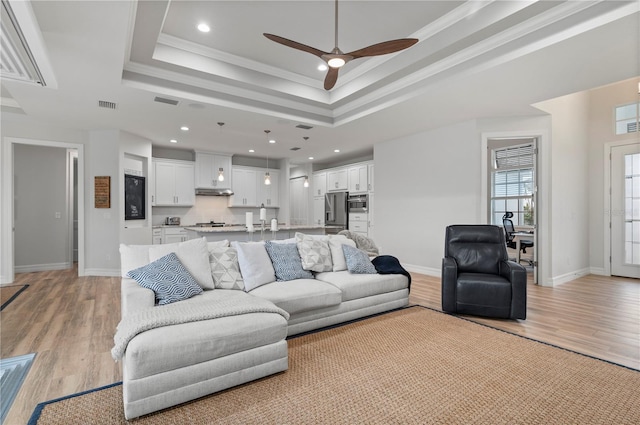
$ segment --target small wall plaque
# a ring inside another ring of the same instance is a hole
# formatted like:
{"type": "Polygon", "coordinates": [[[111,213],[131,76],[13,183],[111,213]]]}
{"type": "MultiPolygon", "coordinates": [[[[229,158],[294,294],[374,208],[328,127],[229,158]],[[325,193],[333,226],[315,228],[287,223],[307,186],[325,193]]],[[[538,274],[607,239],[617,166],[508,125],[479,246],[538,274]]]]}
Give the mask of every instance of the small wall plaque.
{"type": "Polygon", "coordinates": [[[94,181],[95,190],[94,201],[95,208],[110,208],[110,176],[95,176],[94,181]]]}

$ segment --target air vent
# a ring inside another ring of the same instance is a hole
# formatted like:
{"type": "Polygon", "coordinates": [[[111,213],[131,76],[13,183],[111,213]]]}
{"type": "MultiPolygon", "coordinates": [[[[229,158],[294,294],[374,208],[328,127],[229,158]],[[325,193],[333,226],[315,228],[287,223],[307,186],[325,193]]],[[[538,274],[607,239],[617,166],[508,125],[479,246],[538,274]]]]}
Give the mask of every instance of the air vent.
{"type": "Polygon", "coordinates": [[[298,128],[308,130],[314,128],[311,126],[301,124],[297,125],[296,128],[298,128]]]}
{"type": "Polygon", "coordinates": [[[116,103],[108,101],[100,100],[98,102],[98,106],[101,108],[112,109],[116,109],[117,105],[116,103]]]}
{"type": "Polygon", "coordinates": [[[296,151],[302,149],[299,147],[294,147],[289,149],[292,151],[296,151]]]}
{"type": "Polygon", "coordinates": [[[156,102],[163,103],[175,106],[179,103],[179,101],[171,99],[159,97],[157,95],[154,100],[156,102]]]}

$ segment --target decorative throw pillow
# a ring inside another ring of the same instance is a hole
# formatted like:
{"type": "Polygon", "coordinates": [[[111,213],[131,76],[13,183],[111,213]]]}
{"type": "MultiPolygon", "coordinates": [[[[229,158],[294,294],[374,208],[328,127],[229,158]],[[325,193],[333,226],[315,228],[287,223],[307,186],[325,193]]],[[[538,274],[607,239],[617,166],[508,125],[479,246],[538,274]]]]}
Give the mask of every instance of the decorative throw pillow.
{"type": "Polygon", "coordinates": [[[270,259],[263,242],[237,242],[233,241],[231,246],[236,249],[238,254],[238,259],[240,270],[244,283],[244,290],[248,292],[262,285],[276,281],[274,270],[270,259]]]}
{"type": "Polygon", "coordinates": [[[216,288],[225,289],[244,290],[244,284],[238,262],[238,255],[236,249],[229,247],[209,247],[209,258],[212,277],[216,288]]]}
{"type": "Polygon", "coordinates": [[[295,235],[297,243],[297,247],[301,258],[303,269],[318,272],[323,272],[332,271],[333,266],[328,242],[328,238],[321,238],[315,237],[301,233],[296,233],[295,235]]]}
{"type": "Polygon", "coordinates": [[[228,247],[230,246],[229,241],[229,240],[224,239],[226,240],[219,241],[207,242],[207,246],[209,250],[213,249],[214,248],[221,248],[228,247]]]}
{"type": "Polygon", "coordinates": [[[127,276],[134,279],[141,286],[153,290],[155,294],[156,304],[163,305],[187,299],[202,292],[202,289],[180,261],[175,253],[171,253],[142,267],[129,271],[127,276]]]}
{"type": "Polygon", "coordinates": [[[357,248],[347,245],[343,245],[342,248],[345,256],[348,272],[356,274],[376,274],[377,272],[374,265],[370,261],[367,253],[357,248]]]}
{"type": "Polygon", "coordinates": [[[342,249],[342,245],[347,245],[351,246],[355,248],[356,244],[353,240],[349,239],[345,236],[341,235],[329,235],[329,243],[332,259],[333,267],[333,271],[342,271],[347,270],[347,266],[345,257],[344,253],[342,249]]]}
{"type": "Polygon", "coordinates": [[[297,243],[280,243],[272,241],[266,241],[265,246],[272,263],[277,281],[288,281],[298,279],[313,279],[314,275],[309,271],[303,270],[300,256],[297,247],[297,243]]]}
{"type": "Polygon", "coordinates": [[[149,249],[149,260],[153,261],[170,253],[175,252],[177,256],[185,267],[203,289],[213,289],[215,288],[211,273],[207,243],[205,238],[200,238],[178,243],[154,245],[149,249]]]}

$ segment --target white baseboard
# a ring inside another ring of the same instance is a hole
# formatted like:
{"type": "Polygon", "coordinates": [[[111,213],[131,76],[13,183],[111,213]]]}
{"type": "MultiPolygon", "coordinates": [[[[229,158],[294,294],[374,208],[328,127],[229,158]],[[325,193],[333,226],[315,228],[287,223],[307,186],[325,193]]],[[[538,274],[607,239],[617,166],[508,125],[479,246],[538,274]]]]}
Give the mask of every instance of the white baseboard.
{"type": "Polygon", "coordinates": [[[585,276],[591,273],[591,268],[584,268],[579,270],[578,270],[558,276],[552,277],[551,280],[552,286],[557,286],[571,281],[583,276],[585,276]]]}
{"type": "Polygon", "coordinates": [[[604,268],[602,267],[592,267],[588,270],[590,270],[590,274],[605,276],[609,276],[611,274],[607,274],[604,268]]]}
{"type": "Polygon", "coordinates": [[[22,273],[35,272],[55,270],[62,270],[69,269],[73,266],[68,262],[63,263],[59,263],[41,264],[30,265],[16,266],[14,268],[14,273],[22,273]]]}
{"type": "Polygon", "coordinates": [[[440,268],[433,268],[415,265],[407,264],[401,264],[407,271],[425,275],[436,277],[441,277],[441,272],[440,268]]]}
{"type": "Polygon", "coordinates": [[[86,267],[84,276],[95,276],[114,277],[118,277],[122,274],[121,273],[119,269],[103,269],[97,268],[91,269],[87,268],[86,267]]]}

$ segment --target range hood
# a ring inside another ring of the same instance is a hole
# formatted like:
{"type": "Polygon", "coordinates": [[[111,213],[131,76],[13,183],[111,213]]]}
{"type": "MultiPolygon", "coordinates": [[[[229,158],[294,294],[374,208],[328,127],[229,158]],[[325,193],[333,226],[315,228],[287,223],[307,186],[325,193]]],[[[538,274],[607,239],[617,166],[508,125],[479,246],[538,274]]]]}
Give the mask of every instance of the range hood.
{"type": "Polygon", "coordinates": [[[232,190],[227,188],[228,189],[210,188],[197,188],[195,189],[195,193],[196,195],[207,196],[230,196],[234,194],[232,190]]]}

